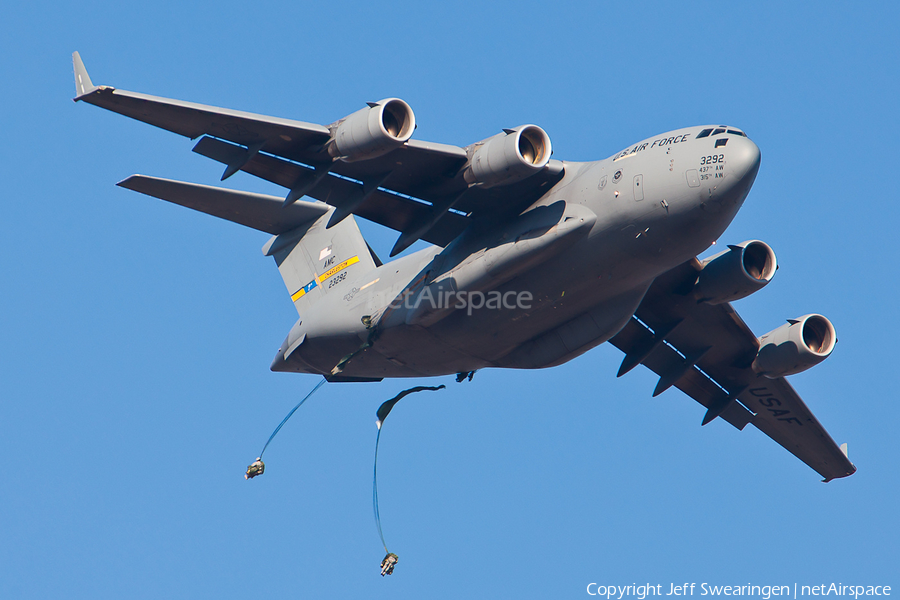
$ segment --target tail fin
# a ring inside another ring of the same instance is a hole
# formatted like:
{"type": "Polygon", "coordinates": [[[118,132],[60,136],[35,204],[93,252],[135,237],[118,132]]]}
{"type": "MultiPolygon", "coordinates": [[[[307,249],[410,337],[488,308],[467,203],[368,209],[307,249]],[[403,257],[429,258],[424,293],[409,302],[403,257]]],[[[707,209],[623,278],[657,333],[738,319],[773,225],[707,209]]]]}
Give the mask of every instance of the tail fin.
{"type": "Polygon", "coordinates": [[[354,219],[350,216],[326,230],[326,225],[335,209],[331,208],[322,216],[313,222],[272,238],[263,248],[264,255],[273,256],[297,311],[301,315],[315,302],[323,296],[330,294],[343,294],[346,286],[345,281],[355,278],[356,274],[367,272],[377,267],[376,258],[365,241],[354,219]]]}

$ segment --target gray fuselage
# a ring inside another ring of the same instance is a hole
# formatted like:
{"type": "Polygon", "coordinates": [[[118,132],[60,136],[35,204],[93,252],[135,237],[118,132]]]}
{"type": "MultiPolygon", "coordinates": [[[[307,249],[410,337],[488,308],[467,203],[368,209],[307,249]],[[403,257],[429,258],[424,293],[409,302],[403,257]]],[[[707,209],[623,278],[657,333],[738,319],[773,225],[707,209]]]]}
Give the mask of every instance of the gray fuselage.
{"type": "Polygon", "coordinates": [[[541,368],[561,364],[610,339],[628,322],[655,277],[699,254],[715,242],[737,214],[755,179],[761,161],[758,147],[734,127],[687,127],[644,140],[609,158],[594,162],[566,162],[564,177],[519,217],[495,227],[468,230],[444,249],[433,247],[405,256],[356,277],[342,298],[316,304],[294,326],[272,364],[272,370],[330,374],[335,365],[367,340],[374,343],[347,362],[341,375],[349,379],[431,376],[473,371],[484,367],[541,368]],[[296,345],[285,360],[285,350],[296,345]]]}

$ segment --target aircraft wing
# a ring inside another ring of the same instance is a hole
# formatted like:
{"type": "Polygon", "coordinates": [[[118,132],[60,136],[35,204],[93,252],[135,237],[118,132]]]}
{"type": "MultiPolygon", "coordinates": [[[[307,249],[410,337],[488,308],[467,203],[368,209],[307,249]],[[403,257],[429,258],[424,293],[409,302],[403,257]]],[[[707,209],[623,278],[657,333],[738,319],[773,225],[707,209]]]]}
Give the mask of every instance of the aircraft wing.
{"type": "Polygon", "coordinates": [[[337,207],[333,223],[351,213],[402,232],[392,256],[419,239],[443,246],[460,234],[474,219],[491,218],[520,212],[542,195],[563,176],[563,163],[554,160],[535,175],[513,184],[488,188],[467,185],[461,170],[468,160],[466,150],[457,146],[412,140],[384,155],[366,160],[350,161],[336,160],[327,153],[332,130],[325,126],[147,95],[93,84],[77,51],[73,56],[76,84],[76,101],[83,101],[193,139],[201,137],[193,151],[227,165],[222,179],[241,170],[288,188],[286,205],[304,194],[337,207]]]}
{"type": "Polygon", "coordinates": [[[712,305],[697,302],[690,293],[702,266],[695,258],[658,277],[650,288],[631,321],[610,342],[626,354],[618,374],[623,374],[638,364],[643,364],[661,376],[653,396],[674,385],[708,409],[702,425],[720,416],[740,430],[750,423],[796,456],[828,480],[852,475],[857,469],[829,435],[785,378],[770,379],[756,374],[750,367],[759,349],[757,338],[729,304],[712,305]]]}

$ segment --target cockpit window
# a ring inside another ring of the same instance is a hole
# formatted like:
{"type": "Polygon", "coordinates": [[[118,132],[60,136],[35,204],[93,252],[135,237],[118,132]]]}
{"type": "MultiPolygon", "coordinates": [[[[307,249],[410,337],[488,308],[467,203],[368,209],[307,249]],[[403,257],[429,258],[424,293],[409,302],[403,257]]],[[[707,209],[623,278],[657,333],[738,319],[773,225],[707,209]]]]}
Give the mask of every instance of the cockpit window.
{"type": "Polygon", "coordinates": [[[721,126],[715,129],[709,128],[703,130],[697,135],[695,139],[705,138],[711,135],[714,136],[724,133],[741,136],[744,137],[748,137],[747,134],[739,130],[733,129],[727,129],[727,126],[721,126]]]}

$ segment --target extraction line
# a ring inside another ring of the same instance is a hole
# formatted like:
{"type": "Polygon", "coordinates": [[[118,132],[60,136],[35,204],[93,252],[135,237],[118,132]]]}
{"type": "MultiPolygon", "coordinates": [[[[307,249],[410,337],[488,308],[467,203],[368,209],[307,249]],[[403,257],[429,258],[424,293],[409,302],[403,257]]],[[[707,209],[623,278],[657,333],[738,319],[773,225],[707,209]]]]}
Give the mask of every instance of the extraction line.
{"type": "Polygon", "coordinates": [[[270,436],[256,460],[247,468],[244,478],[249,480],[263,474],[265,470],[265,465],[262,460],[262,457],[269,444],[276,435],[295,412],[299,409],[301,405],[315,393],[327,381],[323,378],[287,415],[276,428],[270,436]]]}
{"type": "Polygon", "coordinates": [[[292,409],[276,428],[270,436],[260,453],[260,458],[261,458],[269,444],[276,435],[290,418],[300,407],[308,399],[327,382],[324,378],[292,409]]]}

